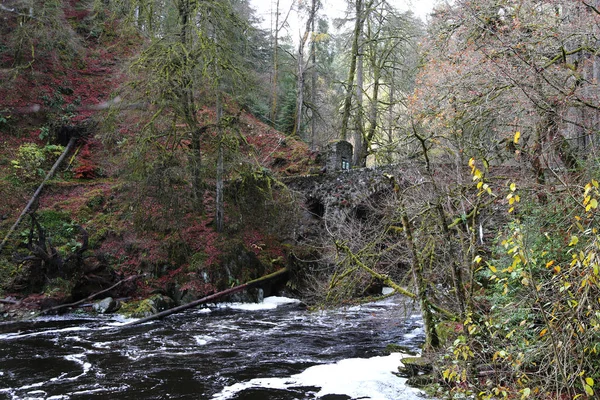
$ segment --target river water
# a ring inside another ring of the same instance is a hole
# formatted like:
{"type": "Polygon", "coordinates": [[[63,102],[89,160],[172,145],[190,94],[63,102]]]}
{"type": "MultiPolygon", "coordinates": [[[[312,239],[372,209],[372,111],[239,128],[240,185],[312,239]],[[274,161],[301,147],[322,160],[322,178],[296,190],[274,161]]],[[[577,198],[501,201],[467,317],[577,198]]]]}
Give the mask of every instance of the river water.
{"type": "Polygon", "coordinates": [[[32,321],[0,324],[0,399],[234,399],[257,400],[317,399],[336,400],[346,399],[413,400],[421,398],[420,391],[406,386],[405,379],[395,376],[402,354],[385,352],[386,344],[399,344],[417,352],[424,338],[421,317],[398,296],[379,302],[344,309],[310,312],[289,298],[267,298],[263,304],[231,304],[193,310],[137,326],[123,326],[125,321],[114,316],[105,317],[78,315],[39,318],[32,321]]]}

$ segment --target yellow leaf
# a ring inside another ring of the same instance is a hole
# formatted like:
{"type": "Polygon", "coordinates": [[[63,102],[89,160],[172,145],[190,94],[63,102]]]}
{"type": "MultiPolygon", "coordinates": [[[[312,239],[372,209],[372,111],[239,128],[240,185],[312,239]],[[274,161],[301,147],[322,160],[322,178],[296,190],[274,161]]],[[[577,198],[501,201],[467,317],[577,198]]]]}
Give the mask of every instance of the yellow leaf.
{"type": "Polygon", "coordinates": [[[498,272],[497,271],[496,267],[492,265],[488,265],[488,268],[494,273],[498,272]]]}
{"type": "Polygon", "coordinates": [[[469,167],[474,168],[475,164],[475,160],[474,158],[470,158],[469,162],[468,163],[469,167]]]}
{"type": "Polygon", "coordinates": [[[477,188],[477,189],[481,189],[482,185],[483,187],[483,183],[481,180],[479,183],[478,181],[477,188]]]}
{"type": "Polygon", "coordinates": [[[589,205],[592,209],[596,209],[598,206],[598,201],[594,198],[590,201],[589,205]]]}
{"type": "Polygon", "coordinates": [[[516,185],[515,183],[511,183],[510,186],[510,190],[514,192],[516,189],[516,185]]]}
{"type": "Polygon", "coordinates": [[[515,198],[511,197],[509,200],[509,205],[513,205],[515,201],[515,198]]]}
{"type": "Polygon", "coordinates": [[[547,328],[546,328],[542,329],[542,330],[539,335],[541,337],[543,337],[547,332],[548,331],[547,328]]]}
{"type": "Polygon", "coordinates": [[[595,188],[599,188],[599,184],[598,181],[597,181],[594,179],[593,178],[591,182],[592,184],[595,188]]]}
{"type": "Polygon", "coordinates": [[[593,378],[589,377],[588,376],[585,380],[586,384],[590,386],[591,387],[595,386],[594,385],[594,381],[593,378]]]}
{"type": "Polygon", "coordinates": [[[520,131],[516,131],[513,139],[514,144],[518,144],[520,137],[521,134],[520,131]]]}
{"type": "Polygon", "coordinates": [[[589,396],[593,396],[594,394],[594,390],[588,385],[584,385],[584,389],[587,395],[589,396]]]}
{"type": "Polygon", "coordinates": [[[577,245],[577,244],[579,240],[577,236],[572,236],[570,241],[568,245],[569,247],[573,246],[577,245]]]}
{"type": "Polygon", "coordinates": [[[521,399],[525,399],[529,397],[531,393],[531,389],[529,388],[525,388],[522,390],[522,394],[521,399]]]}
{"type": "Polygon", "coordinates": [[[546,268],[548,268],[552,266],[555,262],[556,261],[552,260],[546,263],[546,268]]]}
{"type": "Polygon", "coordinates": [[[514,211],[514,207],[511,207],[508,211],[508,213],[512,213],[514,211]]]}
{"type": "Polygon", "coordinates": [[[554,267],[553,272],[556,274],[560,273],[561,269],[561,267],[557,265],[557,266],[554,267]]]}

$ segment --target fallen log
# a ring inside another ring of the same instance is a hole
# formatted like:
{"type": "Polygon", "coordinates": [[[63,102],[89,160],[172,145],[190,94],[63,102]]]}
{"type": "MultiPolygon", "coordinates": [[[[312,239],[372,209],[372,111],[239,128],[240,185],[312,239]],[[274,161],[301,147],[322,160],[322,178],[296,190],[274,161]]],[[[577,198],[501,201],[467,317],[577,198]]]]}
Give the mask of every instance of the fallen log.
{"type": "Polygon", "coordinates": [[[109,291],[117,287],[123,283],[136,279],[141,275],[134,275],[120,281],[108,288],[95,293],[83,299],[76,302],[65,304],[60,305],[46,309],[40,311],[40,314],[43,314],[55,311],[64,308],[74,307],[91,300],[96,297],[109,291]]]}
{"type": "Polygon", "coordinates": [[[24,216],[29,213],[32,207],[36,202],[48,180],[51,179],[54,174],[66,156],[71,150],[75,143],[77,139],[73,136],[69,141],[66,147],[63,152],[57,160],[35,192],[34,194],[21,213],[14,224],[9,230],[2,242],[0,244],[0,254],[10,237],[16,229],[21,222],[24,216]]]}
{"type": "Polygon", "coordinates": [[[141,324],[153,320],[158,319],[177,313],[204,303],[210,302],[231,294],[239,292],[256,286],[261,283],[279,276],[283,275],[288,272],[287,267],[262,277],[228,289],[205,297],[183,305],[166,310],[161,312],[123,325],[124,326],[129,326],[141,324]]]}

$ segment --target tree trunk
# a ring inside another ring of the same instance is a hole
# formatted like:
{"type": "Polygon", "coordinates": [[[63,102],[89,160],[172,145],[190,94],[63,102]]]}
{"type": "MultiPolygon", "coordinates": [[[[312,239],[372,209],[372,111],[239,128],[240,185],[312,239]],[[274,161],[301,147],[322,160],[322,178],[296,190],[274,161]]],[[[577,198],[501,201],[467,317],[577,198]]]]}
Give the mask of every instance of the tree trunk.
{"type": "Polygon", "coordinates": [[[68,153],[70,152],[76,141],[76,138],[72,137],[69,141],[65,149],[46,176],[43,181],[35,192],[33,196],[27,204],[13,225],[9,230],[2,242],[0,244],[0,253],[13,233],[21,222],[24,216],[29,213],[32,207],[37,201],[44,187],[47,182],[54,174],[68,153]]]}
{"type": "Polygon", "coordinates": [[[373,90],[371,98],[369,117],[369,128],[361,146],[360,162],[366,165],[366,160],[368,148],[374,137],[377,131],[379,114],[378,116],[379,91],[381,78],[381,69],[378,63],[376,49],[371,49],[371,58],[370,62],[373,73],[373,90]]]}
{"type": "MultiPolygon", "coordinates": [[[[310,100],[312,104],[311,113],[311,130],[309,146],[310,146],[310,150],[315,151],[315,143],[317,124],[316,125],[318,113],[315,111],[317,106],[317,73],[316,52],[316,48],[315,33],[316,35],[315,20],[317,18],[313,18],[312,23],[312,27],[313,37],[311,43],[311,93],[310,100]]],[[[314,2],[317,0],[313,0],[313,8],[314,6],[314,2]]]]}
{"type": "MultiPolygon", "coordinates": [[[[335,244],[337,248],[345,252],[352,261],[355,264],[376,279],[380,280],[383,284],[388,286],[395,290],[397,293],[412,299],[417,299],[417,295],[403,288],[396,283],[387,275],[381,274],[366,265],[354,254],[348,246],[335,240],[335,244]]],[[[434,304],[430,304],[430,307],[437,312],[444,315],[449,319],[455,319],[457,316],[450,311],[434,304]]]]}
{"type": "Polygon", "coordinates": [[[222,232],[224,228],[224,170],[223,137],[223,130],[221,122],[222,116],[222,109],[221,98],[218,87],[217,89],[216,110],[217,125],[218,133],[217,135],[218,139],[218,149],[216,175],[216,213],[215,217],[216,223],[216,228],[217,232],[222,232]]]}
{"type": "Polygon", "coordinates": [[[305,27],[305,31],[300,41],[298,49],[297,70],[297,91],[296,106],[295,121],[293,131],[293,135],[298,136],[306,141],[307,137],[302,137],[302,117],[304,110],[305,71],[306,67],[304,61],[304,51],[306,43],[311,33],[311,30],[317,9],[317,1],[313,0],[308,19],[305,27]]]}
{"type": "MultiPolygon", "coordinates": [[[[192,143],[189,163],[192,177],[192,198],[196,207],[200,213],[204,212],[203,200],[204,194],[204,187],[202,179],[201,131],[198,127],[198,123],[195,111],[195,103],[193,95],[193,82],[191,69],[193,68],[188,53],[182,55],[182,69],[184,72],[181,85],[181,104],[183,111],[183,117],[187,126],[191,133],[191,137],[192,143]]],[[[192,36],[191,27],[193,20],[191,17],[191,9],[190,0],[180,0],[178,6],[179,17],[181,25],[180,36],[180,40],[183,47],[187,49],[192,48],[192,36]]]]}
{"type": "Polygon", "coordinates": [[[174,314],[207,302],[213,301],[228,295],[233,294],[257,286],[262,283],[269,280],[283,275],[288,272],[287,267],[273,273],[237,286],[205,297],[195,301],[158,313],[148,317],[144,318],[125,324],[124,326],[138,325],[149,321],[162,318],[166,316],[174,314]]]}
{"type": "Polygon", "coordinates": [[[351,52],[351,60],[346,83],[346,95],[344,100],[342,120],[341,123],[341,139],[347,140],[348,135],[348,125],[350,117],[352,98],[356,69],[359,47],[359,41],[362,30],[363,21],[362,0],[356,0],[356,16],[351,52]]]}
{"type": "Polygon", "coordinates": [[[412,257],[412,263],[411,270],[417,293],[416,294],[420,305],[424,323],[426,338],[424,349],[439,347],[439,339],[434,321],[430,303],[427,297],[427,282],[423,276],[423,266],[415,244],[411,224],[405,211],[401,217],[403,227],[412,257]]]}
{"type": "Polygon", "coordinates": [[[270,119],[272,124],[275,125],[277,118],[278,85],[278,45],[279,35],[278,37],[279,29],[279,5],[280,1],[277,0],[276,5],[276,16],[274,33],[273,54],[273,67],[271,97],[271,110],[270,119]]]}
{"type": "Polygon", "coordinates": [[[355,119],[354,145],[353,164],[354,166],[363,167],[366,165],[366,152],[363,113],[363,91],[364,79],[363,72],[364,68],[363,51],[363,44],[362,31],[359,37],[359,42],[357,58],[356,77],[356,101],[357,103],[355,119]]]}

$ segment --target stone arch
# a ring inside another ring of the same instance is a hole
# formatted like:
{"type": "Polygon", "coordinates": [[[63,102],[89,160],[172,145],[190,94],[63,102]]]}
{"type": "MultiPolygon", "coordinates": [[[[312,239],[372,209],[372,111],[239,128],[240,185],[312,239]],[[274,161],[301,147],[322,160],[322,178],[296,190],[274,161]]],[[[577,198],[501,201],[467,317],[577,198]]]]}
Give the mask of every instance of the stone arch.
{"type": "Polygon", "coordinates": [[[306,207],[308,211],[314,218],[318,219],[322,219],[325,215],[326,207],[324,203],[320,198],[314,197],[309,197],[306,202],[306,207]]]}

